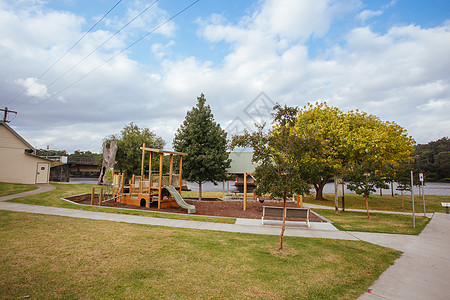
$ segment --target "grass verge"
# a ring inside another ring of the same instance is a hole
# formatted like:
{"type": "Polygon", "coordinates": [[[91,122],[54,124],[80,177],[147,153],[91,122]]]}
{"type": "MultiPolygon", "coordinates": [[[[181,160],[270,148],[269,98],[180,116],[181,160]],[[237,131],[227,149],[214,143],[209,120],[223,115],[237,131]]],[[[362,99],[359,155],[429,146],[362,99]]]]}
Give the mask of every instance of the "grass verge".
{"type": "Polygon", "coordinates": [[[37,189],[37,188],[38,187],[24,184],[7,183],[1,182],[0,183],[0,197],[4,196],[9,195],[20,193],[37,189]]]}
{"type": "Polygon", "coordinates": [[[418,235],[432,219],[418,216],[415,217],[416,228],[413,228],[412,216],[392,214],[370,213],[370,219],[367,219],[367,214],[360,212],[351,212],[347,211],[345,212],[339,211],[337,215],[334,210],[320,209],[314,209],[314,211],[334,222],[333,225],[340,230],[349,231],[355,231],[372,232],[396,234],[401,234],[418,235]]]}
{"type": "Polygon", "coordinates": [[[232,218],[210,217],[193,215],[173,214],[158,212],[141,211],[137,210],[118,209],[105,207],[79,205],[62,200],[61,198],[91,192],[93,185],[91,184],[61,184],[51,182],[57,188],[51,191],[26,197],[12,199],[7,201],[13,202],[36,205],[48,206],[65,208],[103,212],[123,214],[131,215],[148,216],[160,218],[164,218],[199,221],[210,222],[234,224],[236,219],[232,218]]]}
{"type": "MultiPolygon", "coordinates": [[[[378,196],[380,195],[371,195],[368,200],[370,210],[396,211],[403,212],[412,212],[412,203],[410,195],[396,195],[393,197],[390,195],[378,196]]],[[[450,202],[450,196],[438,195],[425,195],[426,209],[427,213],[436,212],[440,212],[445,213],[445,207],[441,207],[441,202],[450,202]]],[[[365,198],[359,195],[353,194],[345,194],[345,208],[358,209],[366,209],[365,204],[365,198]]],[[[304,201],[307,203],[330,206],[334,208],[334,194],[324,194],[324,197],[328,200],[317,200],[312,196],[306,196],[304,201]]],[[[415,211],[418,213],[423,212],[423,201],[422,196],[415,195],[415,211]]],[[[341,201],[339,201],[339,207],[343,207],[341,201]]]]}
{"type": "Polygon", "coordinates": [[[271,236],[182,229],[32,214],[0,211],[0,293],[3,299],[29,298],[34,299],[155,299],[250,299],[355,299],[361,294],[400,256],[401,252],[364,242],[305,238],[284,237],[284,251],[277,251],[279,236],[271,236]]]}

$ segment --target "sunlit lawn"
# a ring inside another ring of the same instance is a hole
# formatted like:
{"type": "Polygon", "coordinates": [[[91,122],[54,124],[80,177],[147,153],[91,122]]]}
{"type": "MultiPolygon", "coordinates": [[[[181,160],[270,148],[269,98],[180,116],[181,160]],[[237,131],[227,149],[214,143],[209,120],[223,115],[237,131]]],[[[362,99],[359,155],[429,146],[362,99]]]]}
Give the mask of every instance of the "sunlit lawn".
{"type": "MultiPolygon", "coordinates": [[[[397,211],[404,212],[412,212],[412,204],[411,195],[396,195],[393,197],[390,195],[371,195],[369,198],[369,209],[372,210],[397,211]]],[[[425,195],[426,212],[441,212],[445,213],[445,208],[441,206],[441,202],[450,202],[450,196],[436,195],[425,195]]],[[[366,209],[365,198],[359,195],[353,194],[345,194],[345,208],[360,209],[366,209]]],[[[314,204],[330,206],[334,207],[334,194],[324,194],[324,197],[328,200],[315,200],[313,196],[305,196],[305,202],[314,204]]],[[[422,196],[415,195],[415,212],[423,212],[423,200],[422,196]]],[[[343,207],[341,201],[339,201],[339,208],[343,207]]]]}
{"type": "Polygon", "coordinates": [[[314,211],[332,221],[334,226],[340,230],[351,231],[360,231],[373,232],[397,234],[409,234],[418,235],[432,219],[419,216],[415,216],[415,229],[413,226],[413,218],[409,215],[386,214],[378,213],[370,213],[370,218],[368,219],[366,213],[360,212],[339,211],[337,215],[334,210],[318,209],[314,209],[314,211]]]}
{"type": "Polygon", "coordinates": [[[33,214],[0,211],[0,296],[4,299],[206,299],[355,299],[367,289],[380,274],[400,256],[400,252],[364,242],[305,238],[284,237],[284,251],[277,251],[278,236],[270,236],[171,228],[33,214]]]}

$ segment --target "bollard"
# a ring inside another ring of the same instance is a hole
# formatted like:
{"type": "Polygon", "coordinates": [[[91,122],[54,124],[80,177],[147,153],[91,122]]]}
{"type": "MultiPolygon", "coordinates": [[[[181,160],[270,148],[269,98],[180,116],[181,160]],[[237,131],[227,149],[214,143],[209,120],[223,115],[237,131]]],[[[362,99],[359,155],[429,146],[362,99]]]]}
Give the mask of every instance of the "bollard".
{"type": "Polygon", "coordinates": [[[95,187],[92,188],[91,197],[91,205],[94,205],[95,189],[95,187]]]}
{"type": "Polygon", "coordinates": [[[103,188],[100,189],[99,200],[99,206],[102,206],[103,196],[103,188]]]}

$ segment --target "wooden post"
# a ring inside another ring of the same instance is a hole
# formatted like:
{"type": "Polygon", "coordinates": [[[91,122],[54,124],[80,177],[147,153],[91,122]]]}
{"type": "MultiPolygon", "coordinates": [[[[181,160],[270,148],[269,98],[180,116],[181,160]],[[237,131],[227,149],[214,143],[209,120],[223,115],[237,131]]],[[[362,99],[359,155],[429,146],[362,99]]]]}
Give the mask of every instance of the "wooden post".
{"type": "MultiPolygon", "coordinates": [[[[170,154],[169,171],[169,185],[172,185],[173,179],[173,154],[170,154]]],[[[169,201],[172,200],[172,196],[169,192],[169,201]]]]}
{"type": "Polygon", "coordinates": [[[246,211],[247,207],[247,172],[244,172],[244,205],[243,210],[246,211]]]}
{"type": "Polygon", "coordinates": [[[335,175],[334,180],[334,193],[335,207],[335,211],[337,215],[338,212],[338,179],[335,175]]]}
{"type": "Polygon", "coordinates": [[[160,153],[160,161],[159,178],[158,195],[158,209],[161,209],[162,193],[162,189],[163,171],[163,158],[164,154],[162,153],[160,153]]]}
{"type": "Polygon", "coordinates": [[[169,185],[172,185],[172,181],[173,169],[173,154],[170,154],[170,161],[169,165],[170,163],[169,170],[169,185]]]}
{"type": "Polygon", "coordinates": [[[134,193],[135,185],[135,174],[133,174],[132,177],[130,187],[130,196],[134,193]]]}
{"type": "Polygon", "coordinates": [[[150,198],[152,183],[152,156],[153,158],[152,152],[150,152],[149,159],[149,196],[150,198]]]}
{"type": "MultiPolygon", "coordinates": [[[[122,195],[124,194],[125,178],[125,173],[122,173],[121,176],[122,176],[121,179],[121,183],[122,181],[120,193],[122,195]]],[[[121,196],[119,199],[121,200],[118,202],[122,202],[122,198],[125,196],[121,196]]]]}
{"type": "Polygon", "coordinates": [[[182,187],[182,160],[183,156],[181,154],[180,156],[179,171],[179,192],[181,195],[182,187]]]}
{"type": "Polygon", "coordinates": [[[145,154],[145,143],[143,143],[142,150],[142,154],[141,169],[141,179],[144,175],[144,170],[145,154]]]}
{"type": "Polygon", "coordinates": [[[92,188],[91,199],[91,205],[94,205],[95,189],[95,187],[92,188]]]}
{"type": "Polygon", "coordinates": [[[99,206],[102,206],[103,196],[103,188],[100,188],[99,201],[99,206]]]}

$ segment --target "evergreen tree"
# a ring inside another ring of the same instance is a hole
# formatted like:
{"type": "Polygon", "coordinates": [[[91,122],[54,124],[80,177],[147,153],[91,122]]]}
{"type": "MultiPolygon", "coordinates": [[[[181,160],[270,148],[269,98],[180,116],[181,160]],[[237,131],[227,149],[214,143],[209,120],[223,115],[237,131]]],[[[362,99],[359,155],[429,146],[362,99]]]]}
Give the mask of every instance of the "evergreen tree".
{"type": "Polygon", "coordinates": [[[215,121],[209,105],[206,105],[206,100],[203,92],[200,97],[197,97],[197,105],[187,112],[186,118],[178,130],[173,141],[173,146],[176,151],[188,153],[183,162],[183,176],[186,180],[194,182],[199,185],[199,200],[202,200],[202,184],[207,181],[212,181],[215,185],[219,181],[226,179],[226,170],[230,165],[229,154],[227,151],[227,134],[215,121]]]}

